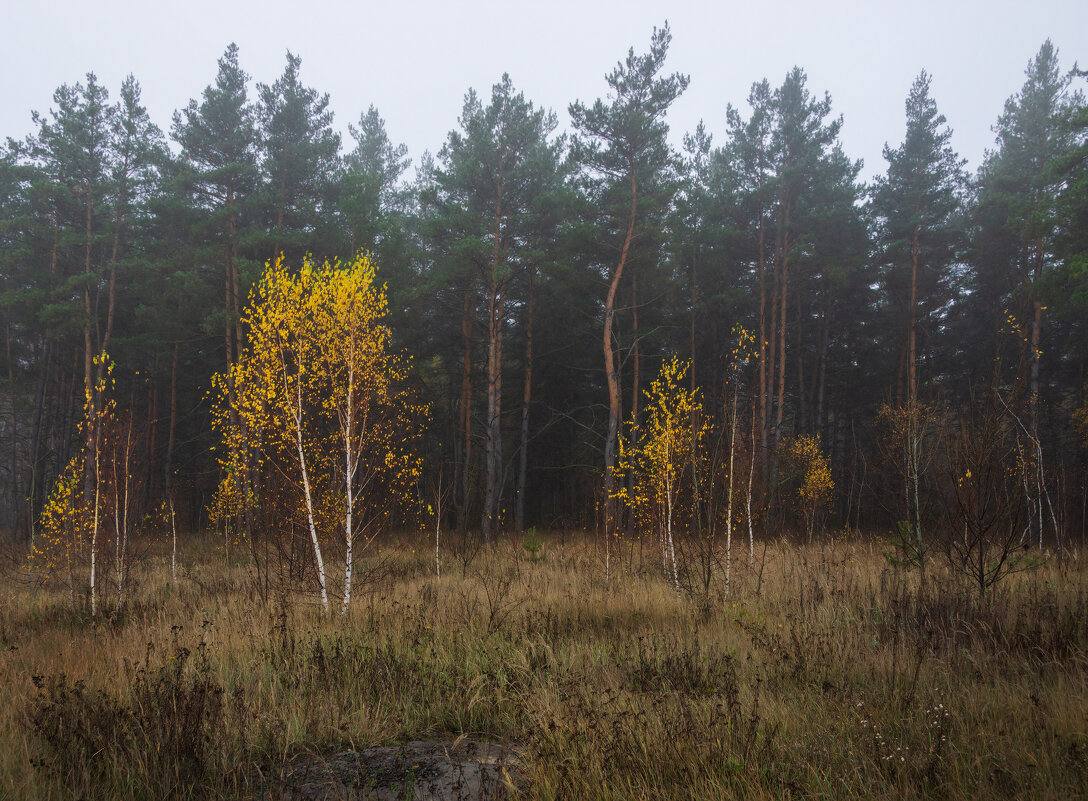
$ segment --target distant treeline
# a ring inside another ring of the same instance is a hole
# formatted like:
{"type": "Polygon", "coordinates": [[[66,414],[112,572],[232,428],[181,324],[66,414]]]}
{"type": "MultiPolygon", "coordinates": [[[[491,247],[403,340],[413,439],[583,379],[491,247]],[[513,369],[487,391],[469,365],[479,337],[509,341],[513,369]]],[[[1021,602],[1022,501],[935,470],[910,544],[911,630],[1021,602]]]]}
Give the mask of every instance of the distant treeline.
{"type": "MultiPolygon", "coordinates": [[[[430,411],[415,505],[402,503],[389,522],[412,525],[444,490],[448,523],[469,532],[584,527],[632,532],[637,521],[610,501],[622,490],[621,454],[648,410],[645,392],[673,357],[692,363],[681,382],[697,393],[751,506],[730,502],[731,525],[751,525],[757,536],[814,530],[813,506],[797,503],[806,475],[788,455],[809,449],[829,466],[833,494],[816,527],[889,532],[907,542],[951,519],[971,518],[968,500],[939,491],[992,462],[1012,477],[975,498],[984,506],[1000,495],[1023,524],[1023,539],[1048,546],[1083,541],[1088,499],[1088,118],[1081,73],[1063,66],[1047,40],[996,118],[994,146],[976,175],[967,174],[922,72],[905,100],[905,138],[885,149],[886,171],[868,185],[839,140],[841,122],[829,95],[811,90],[803,69],[753,84],[746,104],[685,135],[681,153],[669,145],[666,113],[689,79],[666,71],[669,29],[655,31],[648,52],[631,51],[601,85],[601,99],[571,103],[572,132],[559,135],[555,113],[532,103],[504,76],[486,93],[470,91],[441,151],[412,166],[405,147],[391,143],[377,109],[362,112],[346,144],[334,130],[328,96],[304,84],[300,59],[289,53],[283,75],[271,85],[251,85],[234,44],[226,49],[211,83],[162,130],[150,120],[132,76],[113,95],[93,76],[59,87],[31,137],[0,146],[0,382],[0,521],[19,540],[32,537],[57,478],[89,442],[82,421],[110,395],[118,432],[126,429],[135,519],[172,499],[182,528],[205,527],[224,463],[212,425],[211,378],[237,361],[248,340],[243,319],[251,288],[280,253],[289,269],[368,251],[387,287],[393,348],[412,357],[405,390],[430,411]],[[1005,450],[987,455],[970,451],[982,433],[1005,450]]],[[[695,507],[683,525],[700,530],[711,510],[695,507]]]]}

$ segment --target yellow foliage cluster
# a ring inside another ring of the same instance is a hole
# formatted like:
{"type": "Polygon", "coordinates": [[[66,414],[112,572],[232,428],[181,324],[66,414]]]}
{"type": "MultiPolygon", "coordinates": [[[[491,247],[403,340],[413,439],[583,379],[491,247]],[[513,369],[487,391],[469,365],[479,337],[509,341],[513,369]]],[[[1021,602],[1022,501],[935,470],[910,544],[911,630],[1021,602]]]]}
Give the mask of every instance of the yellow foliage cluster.
{"type": "Polygon", "coordinates": [[[54,577],[62,567],[68,571],[70,580],[74,564],[84,556],[97,524],[101,527],[102,519],[108,510],[108,496],[105,485],[111,477],[110,471],[102,469],[101,459],[107,449],[116,407],[112,395],[114,362],[105,352],[93,357],[92,363],[100,375],[93,384],[93,392],[85,391],[84,412],[78,428],[81,447],[58,477],[45,502],[32,548],[28,556],[28,566],[44,580],[54,577]],[[98,492],[84,498],[84,489],[88,483],[97,487],[98,492]],[[94,445],[88,460],[88,437],[94,445]]]}
{"type": "Polygon", "coordinates": [[[759,358],[755,331],[749,331],[739,323],[734,325],[732,332],[733,343],[730,356],[733,369],[736,370],[748,364],[750,360],[759,358]]]}
{"type": "Polygon", "coordinates": [[[635,511],[637,517],[645,522],[656,521],[662,525],[677,497],[682,479],[690,473],[692,462],[698,458],[701,446],[710,429],[709,421],[705,419],[698,390],[686,390],[682,384],[691,365],[674,357],[662,366],[661,373],[645,393],[648,403],[643,419],[634,432],[635,442],[620,441],[620,454],[617,466],[623,477],[633,476],[630,486],[622,479],[616,482],[614,498],[635,511]]]}
{"type": "Polygon", "coordinates": [[[70,570],[72,552],[82,547],[86,525],[80,505],[82,472],[82,453],[73,458],[58,478],[46,501],[40,520],[37,535],[29,555],[30,566],[41,574],[44,580],[48,580],[62,565],[70,570]]]}
{"type": "Polygon", "coordinates": [[[823,452],[816,437],[808,435],[799,435],[791,440],[787,447],[788,458],[800,475],[801,481],[796,494],[799,500],[805,507],[820,505],[825,507],[830,505],[833,496],[834,484],[828,458],[823,452]]]}
{"type": "Polygon", "coordinates": [[[800,482],[796,492],[796,504],[805,520],[808,536],[810,540],[817,520],[830,509],[833,500],[834,486],[829,460],[822,450],[818,439],[810,435],[798,435],[788,442],[786,448],[786,458],[800,482]]]}
{"type": "Polygon", "coordinates": [[[421,464],[414,445],[427,410],[411,400],[404,387],[409,362],[391,353],[385,287],[377,281],[377,265],[362,253],[351,262],[315,264],[307,258],[296,272],[279,260],[269,265],[254,290],[243,323],[248,332],[247,343],[231,370],[212,379],[218,395],[215,424],[223,439],[221,462],[224,477],[212,510],[219,519],[228,519],[242,505],[261,504],[246,476],[268,469],[313,494],[311,513],[325,534],[344,524],[345,510],[353,505],[357,518],[352,530],[379,523],[393,501],[405,499],[420,475],[421,464]]]}
{"type": "MultiPolygon", "coordinates": [[[[222,525],[229,532],[231,523],[238,511],[256,502],[251,493],[246,495],[248,488],[241,480],[230,459],[221,459],[220,463],[224,469],[224,473],[208,507],[209,521],[213,526],[222,525]]],[[[234,532],[234,537],[239,537],[242,532],[234,532]]],[[[230,544],[239,544],[236,540],[230,544]]]]}

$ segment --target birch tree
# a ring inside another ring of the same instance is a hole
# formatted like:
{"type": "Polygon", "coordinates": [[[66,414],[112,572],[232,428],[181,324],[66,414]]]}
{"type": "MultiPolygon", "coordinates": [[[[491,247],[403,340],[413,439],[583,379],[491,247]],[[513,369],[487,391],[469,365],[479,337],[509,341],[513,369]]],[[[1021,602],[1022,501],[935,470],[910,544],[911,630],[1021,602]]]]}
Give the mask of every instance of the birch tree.
{"type": "Polygon", "coordinates": [[[234,479],[244,467],[231,461],[235,455],[256,452],[263,467],[289,477],[297,489],[312,548],[322,607],[327,615],[330,607],[325,551],[336,527],[344,547],[342,614],[350,607],[354,564],[360,536],[368,542],[377,533],[395,501],[403,499],[420,474],[414,445],[419,420],[426,411],[411,401],[403,386],[408,364],[391,352],[384,287],[376,282],[376,265],[362,254],[348,265],[326,263],[319,267],[306,260],[296,275],[281,260],[269,266],[254,292],[252,303],[243,319],[250,337],[229,374],[215,377],[220,394],[217,422],[225,442],[223,494],[235,493],[243,505],[257,503],[257,499],[236,490],[234,479]]]}
{"type": "Polygon", "coordinates": [[[708,426],[702,416],[702,405],[698,391],[684,388],[684,381],[691,364],[673,357],[662,369],[645,394],[647,403],[642,422],[638,428],[639,440],[633,443],[620,442],[619,472],[633,474],[633,482],[619,481],[615,499],[632,509],[643,526],[650,525],[655,529],[663,548],[663,561],[679,598],[681,587],[676,542],[681,523],[689,521],[695,503],[690,490],[692,466],[708,433],[708,426]],[[682,501],[685,496],[691,502],[685,507],[682,501]]]}

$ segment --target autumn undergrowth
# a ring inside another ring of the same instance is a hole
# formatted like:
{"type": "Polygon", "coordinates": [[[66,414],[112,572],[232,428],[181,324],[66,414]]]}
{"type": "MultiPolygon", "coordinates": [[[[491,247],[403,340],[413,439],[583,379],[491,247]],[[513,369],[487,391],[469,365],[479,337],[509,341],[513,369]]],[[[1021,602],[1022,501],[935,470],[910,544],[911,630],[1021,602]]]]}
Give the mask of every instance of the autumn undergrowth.
{"type": "Polygon", "coordinates": [[[519,753],[521,796],[528,799],[737,798],[1070,798],[1088,795],[1088,581],[1079,560],[1047,561],[998,585],[987,598],[933,567],[922,590],[914,572],[888,564],[880,542],[846,541],[815,546],[770,543],[751,568],[736,554],[728,595],[720,575],[708,592],[686,591],[679,600],[655,544],[621,544],[609,550],[608,571],[598,541],[536,532],[531,549],[514,535],[469,555],[443,551],[443,577],[434,578],[434,555],[420,536],[389,537],[358,566],[364,588],[345,617],[323,618],[317,596],[282,587],[267,597],[248,562],[235,551],[230,560],[206,537],[187,540],[176,585],[170,581],[169,560],[152,549],[135,571],[128,606],[94,621],[64,589],[37,585],[13,557],[3,570],[0,609],[0,743],[0,799],[254,798],[291,760],[352,748],[467,735],[509,743],[519,753]]]}

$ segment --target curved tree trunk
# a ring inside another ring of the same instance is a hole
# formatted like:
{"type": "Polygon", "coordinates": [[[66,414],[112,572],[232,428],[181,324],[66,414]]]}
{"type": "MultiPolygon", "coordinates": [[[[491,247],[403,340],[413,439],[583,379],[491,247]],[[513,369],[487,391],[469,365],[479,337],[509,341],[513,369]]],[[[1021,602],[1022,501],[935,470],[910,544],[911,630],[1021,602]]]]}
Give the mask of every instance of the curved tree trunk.
{"type": "Polygon", "coordinates": [[[604,507],[604,529],[607,550],[614,522],[613,508],[614,474],[620,413],[620,388],[612,341],[613,335],[616,294],[629,253],[635,227],[637,208],[637,187],[633,157],[629,157],[628,162],[630,190],[631,194],[627,229],[617,266],[612,276],[606,297],[603,333],[603,350],[609,398],[609,425],[605,448],[604,507]]]}

